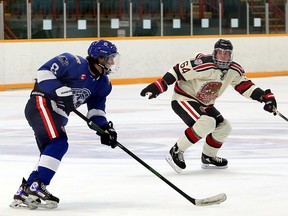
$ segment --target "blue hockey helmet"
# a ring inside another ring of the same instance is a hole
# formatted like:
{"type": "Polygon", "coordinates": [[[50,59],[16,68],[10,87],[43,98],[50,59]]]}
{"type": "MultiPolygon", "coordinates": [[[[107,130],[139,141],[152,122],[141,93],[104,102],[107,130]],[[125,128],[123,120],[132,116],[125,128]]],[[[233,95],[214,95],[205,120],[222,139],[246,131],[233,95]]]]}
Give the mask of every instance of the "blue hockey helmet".
{"type": "Polygon", "coordinates": [[[100,66],[105,69],[106,69],[108,74],[111,72],[115,72],[119,69],[120,57],[119,53],[117,52],[117,48],[114,44],[109,41],[105,40],[100,40],[92,42],[88,49],[88,56],[94,59],[98,64],[100,66]],[[105,60],[103,64],[98,63],[101,62],[98,60],[105,60]]]}
{"type": "Polygon", "coordinates": [[[91,43],[90,47],[88,49],[88,54],[90,57],[97,58],[100,56],[100,57],[109,56],[117,53],[117,49],[115,45],[110,42],[106,40],[99,40],[91,43]]]}

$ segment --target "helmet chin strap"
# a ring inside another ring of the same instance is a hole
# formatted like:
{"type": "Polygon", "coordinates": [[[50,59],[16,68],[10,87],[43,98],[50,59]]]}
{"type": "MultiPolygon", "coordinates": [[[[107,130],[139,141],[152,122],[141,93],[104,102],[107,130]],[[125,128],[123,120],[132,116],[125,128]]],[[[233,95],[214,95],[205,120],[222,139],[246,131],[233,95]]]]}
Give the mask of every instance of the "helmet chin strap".
{"type": "Polygon", "coordinates": [[[98,62],[98,61],[88,56],[87,58],[86,58],[89,64],[90,69],[92,73],[92,75],[98,78],[99,77],[103,74],[104,74],[105,70],[107,70],[107,67],[106,67],[98,62]],[[98,70],[98,68],[96,68],[96,65],[100,67],[99,68],[101,71],[98,70]]]}
{"type": "Polygon", "coordinates": [[[108,71],[108,68],[102,64],[98,63],[96,64],[102,69],[102,73],[100,74],[104,74],[105,70],[108,71]]]}

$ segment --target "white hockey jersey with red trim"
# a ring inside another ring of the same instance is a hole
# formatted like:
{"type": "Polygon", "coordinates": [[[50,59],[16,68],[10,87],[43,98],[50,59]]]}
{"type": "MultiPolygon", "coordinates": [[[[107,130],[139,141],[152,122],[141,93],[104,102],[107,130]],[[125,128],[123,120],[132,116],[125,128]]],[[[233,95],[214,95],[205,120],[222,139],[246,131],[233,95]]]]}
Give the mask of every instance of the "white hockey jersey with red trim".
{"type": "Polygon", "coordinates": [[[251,94],[257,87],[254,83],[245,76],[245,72],[243,68],[238,64],[236,62],[232,62],[228,68],[223,70],[218,69],[214,63],[211,55],[198,54],[195,58],[181,62],[173,67],[167,72],[174,76],[176,80],[174,88],[174,93],[172,97],[173,100],[179,100],[184,101],[195,100],[199,102],[205,106],[213,105],[218,97],[220,97],[230,84],[237,92],[247,98],[251,98],[251,94]]]}

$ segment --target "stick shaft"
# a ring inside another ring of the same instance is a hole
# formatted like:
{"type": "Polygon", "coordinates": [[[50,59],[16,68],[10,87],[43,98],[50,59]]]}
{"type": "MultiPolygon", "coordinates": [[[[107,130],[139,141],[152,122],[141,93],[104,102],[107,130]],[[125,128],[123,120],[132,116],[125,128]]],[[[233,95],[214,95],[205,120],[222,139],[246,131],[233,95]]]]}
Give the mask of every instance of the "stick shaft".
{"type": "Polygon", "coordinates": [[[275,108],[274,107],[274,112],[278,115],[283,119],[288,122],[288,118],[286,117],[275,108]]]}
{"type": "MultiPolygon", "coordinates": [[[[162,180],[171,187],[179,193],[189,201],[193,204],[196,205],[196,203],[195,198],[193,198],[188,195],[181,190],[169,181],[154,169],[142,160],[129,150],[121,144],[122,143],[117,142],[118,147],[119,147],[133,158],[149,170],[155,175],[162,180]]],[[[75,109],[74,112],[76,114],[85,121],[95,130],[101,134],[105,133],[101,128],[92,121],[90,120],[80,112],[79,111],[75,109]]]]}
{"type": "Polygon", "coordinates": [[[155,175],[162,180],[171,187],[183,196],[188,200],[195,205],[195,198],[193,198],[189,196],[173,184],[164,177],[154,169],[138,157],[121,144],[119,143],[118,142],[118,146],[133,158],[136,160],[145,167],[149,170],[155,175]]]}

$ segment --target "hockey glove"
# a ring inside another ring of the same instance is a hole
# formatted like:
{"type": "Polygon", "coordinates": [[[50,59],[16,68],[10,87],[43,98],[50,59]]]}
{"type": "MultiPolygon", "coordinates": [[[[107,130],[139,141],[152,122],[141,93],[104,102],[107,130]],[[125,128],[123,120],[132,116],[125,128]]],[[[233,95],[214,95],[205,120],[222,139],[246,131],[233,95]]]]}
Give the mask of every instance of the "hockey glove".
{"type": "Polygon", "coordinates": [[[265,104],[263,108],[265,110],[269,112],[273,112],[274,115],[276,115],[275,111],[274,113],[274,108],[277,108],[277,103],[275,99],[274,95],[271,91],[270,89],[267,89],[262,96],[262,102],[266,103],[265,104]]]}
{"type": "Polygon", "coordinates": [[[113,124],[110,120],[107,124],[102,127],[101,128],[106,132],[102,134],[101,135],[98,131],[96,134],[100,136],[101,142],[102,144],[107,145],[112,147],[110,148],[114,148],[116,147],[118,142],[117,141],[117,134],[114,128],[113,129],[113,124]]]}
{"type": "Polygon", "coordinates": [[[166,83],[163,79],[159,79],[154,82],[150,84],[145,88],[141,91],[140,95],[144,97],[147,95],[149,96],[148,99],[156,98],[158,95],[164,92],[168,89],[168,87],[166,83]]]}
{"type": "Polygon", "coordinates": [[[66,112],[67,115],[72,111],[75,109],[73,101],[73,95],[71,87],[63,86],[55,90],[57,96],[56,103],[57,101],[57,106],[62,109],[62,110],[66,112]]]}

